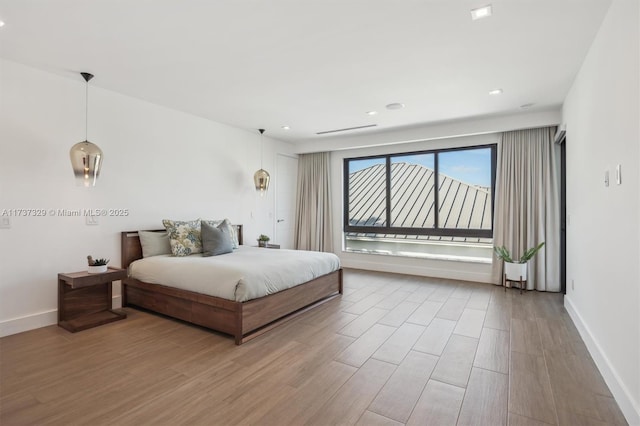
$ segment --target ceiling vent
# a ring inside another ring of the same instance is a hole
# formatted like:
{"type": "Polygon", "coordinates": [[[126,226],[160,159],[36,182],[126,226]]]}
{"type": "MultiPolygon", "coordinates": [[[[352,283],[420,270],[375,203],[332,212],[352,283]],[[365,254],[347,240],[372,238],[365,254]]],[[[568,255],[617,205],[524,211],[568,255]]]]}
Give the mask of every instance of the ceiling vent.
{"type": "Polygon", "coordinates": [[[320,135],[332,133],[343,132],[347,131],[356,130],[373,127],[377,127],[377,124],[369,124],[371,125],[367,125],[354,127],[340,129],[330,130],[318,132],[315,134],[320,135]]]}

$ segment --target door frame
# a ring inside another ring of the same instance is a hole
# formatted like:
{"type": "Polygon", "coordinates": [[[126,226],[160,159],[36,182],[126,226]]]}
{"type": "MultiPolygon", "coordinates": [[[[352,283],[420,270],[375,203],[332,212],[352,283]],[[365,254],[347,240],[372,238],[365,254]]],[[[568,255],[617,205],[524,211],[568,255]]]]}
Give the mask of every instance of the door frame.
{"type": "Polygon", "coordinates": [[[560,146],[560,278],[560,290],[562,294],[566,294],[566,285],[567,281],[566,277],[567,241],[567,224],[566,201],[566,136],[562,135],[557,142],[560,146]]]}
{"type": "MultiPolygon", "coordinates": [[[[286,157],[299,161],[299,156],[295,154],[291,154],[278,152],[276,155],[276,172],[274,202],[274,215],[273,219],[274,235],[274,241],[278,241],[278,225],[277,227],[278,219],[278,187],[281,183],[281,179],[279,177],[279,173],[280,171],[278,167],[278,156],[286,157]]],[[[298,194],[294,194],[294,199],[293,201],[295,205],[295,198],[298,194]]],[[[293,218],[295,221],[295,211],[294,209],[293,218]]],[[[297,186],[297,176],[296,178],[296,188],[297,186]]],[[[295,237],[294,239],[294,247],[295,245],[295,237]]]]}

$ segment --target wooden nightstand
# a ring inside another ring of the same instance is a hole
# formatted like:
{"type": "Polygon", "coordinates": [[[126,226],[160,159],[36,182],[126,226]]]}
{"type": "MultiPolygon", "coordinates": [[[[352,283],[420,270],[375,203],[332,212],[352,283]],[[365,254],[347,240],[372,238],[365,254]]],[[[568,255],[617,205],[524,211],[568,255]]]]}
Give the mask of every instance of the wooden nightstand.
{"type": "Polygon", "coordinates": [[[109,268],[106,273],[90,274],[88,272],[58,273],[58,325],[73,333],[79,331],[126,318],[126,313],[117,311],[112,309],[112,282],[127,278],[127,269],[109,268]]]}

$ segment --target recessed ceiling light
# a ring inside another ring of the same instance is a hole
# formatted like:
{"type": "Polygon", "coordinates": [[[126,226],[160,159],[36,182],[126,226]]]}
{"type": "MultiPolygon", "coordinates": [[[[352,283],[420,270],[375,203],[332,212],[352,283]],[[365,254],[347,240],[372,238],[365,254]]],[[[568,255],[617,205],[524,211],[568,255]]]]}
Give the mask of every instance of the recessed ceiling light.
{"type": "Polygon", "coordinates": [[[490,91],[489,92],[490,95],[498,95],[503,93],[503,90],[499,88],[498,88],[490,91]]]}
{"type": "Polygon", "coordinates": [[[492,8],[491,4],[485,6],[474,9],[471,10],[471,14],[472,20],[476,20],[488,17],[492,15],[492,8]]]}
{"type": "Polygon", "coordinates": [[[290,130],[290,126],[284,125],[280,127],[284,130],[290,130]]]}
{"type": "Polygon", "coordinates": [[[5,24],[5,22],[0,20],[0,27],[3,27],[5,24]]]}
{"type": "Polygon", "coordinates": [[[519,107],[522,109],[528,109],[532,107],[533,105],[534,107],[534,103],[526,103],[528,104],[524,104],[519,107]]]}
{"type": "Polygon", "coordinates": [[[372,116],[372,115],[376,115],[377,113],[377,111],[367,111],[366,114],[372,116]]]}
{"type": "Polygon", "coordinates": [[[387,105],[386,104],[386,108],[390,110],[398,110],[403,108],[406,106],[402,103],[391,103],[387,105]]]}

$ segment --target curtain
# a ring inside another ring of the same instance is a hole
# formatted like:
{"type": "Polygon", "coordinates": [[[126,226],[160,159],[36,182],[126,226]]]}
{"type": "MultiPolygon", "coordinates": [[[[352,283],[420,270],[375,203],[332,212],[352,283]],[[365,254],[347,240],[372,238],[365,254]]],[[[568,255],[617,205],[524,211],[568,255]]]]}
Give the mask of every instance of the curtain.
{"type": "MultiPolygon", "coordinates": [[[[494,217],[494,246],[505,246],[510,252],[513,258],[519,258],[525,250],[544,241],[546,245],[529,261],[527,290],[560,292],[560,217],[559,184],[558,180],[559,168],[559,148],[554,142],[555,128],[540,128],[508,132],[503,133],[498,155],[494,217]]],[[[494,284],[502,284],[503,263],[494,255],[492,272],[494,284]]]]}
{"type": "Polygon", "coordinates": [[[303,154],[299,156],[298,171],[298,183],[296,209],[296,216],[294,237],[296,249],[331,252],[333,248],[331,208],[330,175],[329,171],[330,165],[330,152],[321,153],[303,154]]]}

